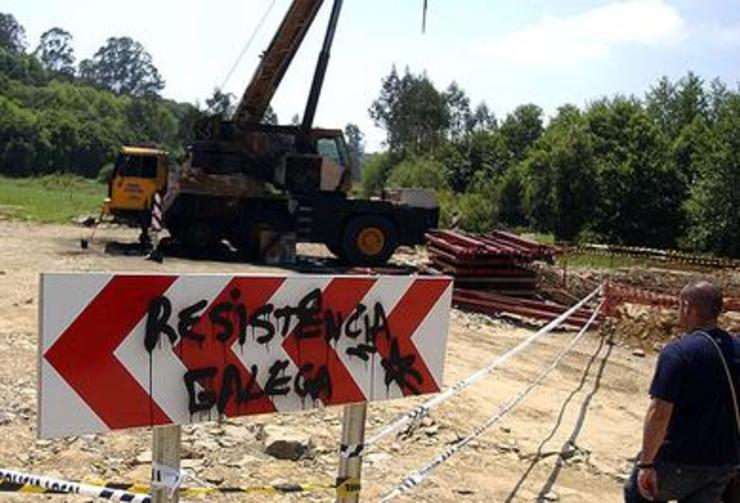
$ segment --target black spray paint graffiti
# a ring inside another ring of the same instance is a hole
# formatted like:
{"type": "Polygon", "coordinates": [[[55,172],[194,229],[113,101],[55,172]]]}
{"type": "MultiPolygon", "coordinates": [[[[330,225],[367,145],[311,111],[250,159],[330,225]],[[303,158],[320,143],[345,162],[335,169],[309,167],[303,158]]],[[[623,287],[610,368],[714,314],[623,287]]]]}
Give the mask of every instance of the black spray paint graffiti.
{"type": "MultiPolygon", "coordinates": [[[[370,306],[360,303],[348,314],[325,307],[321,289],[312,290],[294,305],[279,306],[264,304],[248,312],[240,290],[234,287],[227,300],[216,304],[207,309],[209,303],[204,299],[174,313],[171,299],[165,296],[154,297],[148,304],[144,342],[145,349],[151,354],[165,336],[173,347],[188,340],[203,351],[209,338],[224,345],[237,341],[243,348],[249,335],[257,344],[267,346],[275,341],[281,342],[291,334],[297,344],[314,339],[322,339],[328,345],[336,346],[340,340],[345,339],[345,355],[368,362],[378,354],[378,343],[382,342],[388,350],[380,361],[387,389],[393,382],[402,389],[414,394],[420,394],[419,387],[424,382],[422,374],[415,368],[416,356],[402,354],[398,339],[392,333],[385,308],[378,302],[370,306]],[[209,332],[195,330],[202,318],[208,320],[209,332]]],[[[327,400],[332,397],[333,382],[326,362],[310,362],[301,364],[294,376],[287,371],[290,365],[289,360],[275,359],[266,370],[252,364],[247,373],[231,363],[190,369],[183,376],[189,399],[190,413],[209,411],[215,406],[222,415],[231,401],[241,406],[264,397],[286,396],[293,393],[302,399],[327,400]],[[221,384],[217,390],[210,385],[218,376],[221,384]],[[265,383],[262,389],[257,384],[258,380],[265,383]],[[258,379],[261,374],[267,378],[258,379]]]]}

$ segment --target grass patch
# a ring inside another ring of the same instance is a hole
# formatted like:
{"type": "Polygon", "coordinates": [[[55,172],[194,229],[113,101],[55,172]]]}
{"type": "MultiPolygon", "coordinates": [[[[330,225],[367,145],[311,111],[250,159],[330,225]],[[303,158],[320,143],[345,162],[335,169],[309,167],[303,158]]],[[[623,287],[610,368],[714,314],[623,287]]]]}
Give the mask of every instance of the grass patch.
{"type": "Polygon", "coordinates": [[[107,192],[106,186],[98,182],[71,175],[56,174],[40,177],[19,179],[0,177],[0,214],[19,219],[51,223],[66,223],[75,217],[84,214],[97,214],[107,192]]]}
{"type": "Polygon", "coordinates": [[[649,263],[649,260],[642,258],[612,255],[613,256],[583,253],[570,253],[566,256],[558,256],[557,263],[562,266],[566,262],[568,267],[585,267],[597,269],[616,269],[643,266],[649,263]]]}

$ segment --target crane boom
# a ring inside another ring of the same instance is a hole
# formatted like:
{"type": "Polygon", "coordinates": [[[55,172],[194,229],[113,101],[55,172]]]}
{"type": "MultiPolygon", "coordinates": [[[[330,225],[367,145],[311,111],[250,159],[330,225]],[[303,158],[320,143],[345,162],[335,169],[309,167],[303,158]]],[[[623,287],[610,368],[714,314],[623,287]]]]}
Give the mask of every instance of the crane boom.
{"type": "Polygon", "coordinates": [[[293,0],[291,5],[279,28],[262,58],[252,78],[241,99],[233,118],[234,122],[238,124],[253,122],[259,122],[263,117],[278,87],[323,3],[323,0],[293,0]]]}

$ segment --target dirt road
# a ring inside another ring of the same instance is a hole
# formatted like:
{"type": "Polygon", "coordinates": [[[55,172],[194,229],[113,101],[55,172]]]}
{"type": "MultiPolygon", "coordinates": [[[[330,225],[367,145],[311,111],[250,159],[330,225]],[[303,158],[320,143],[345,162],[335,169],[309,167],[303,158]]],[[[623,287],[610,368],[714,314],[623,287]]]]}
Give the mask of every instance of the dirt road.
{"type": "MultiPolygon", "coordinates": [[[[621,481],[638,446],[642,416],[647,404],[646,392],[655,357],[635,357],[629,349],[604,343],[596,334],[589,334],[539,388],[516,409],[456,457],[439,467],[425,483],[399,501],[535,501],[539,499],[569,502],[621,502],[621,481]]],[[[255,266],[168,259],[161,266],[135,257],[115,257],[103,254],[101,240],[86,251],[79,250],[78,240],[90,231],[64,226],[47,226],[0,220],[0,444],[0,467],[74,479],[96,479],[146,482],[148,478],[151,435],[147,429],[45,442],[36,440],[36,351],[39,272],[46,271],[254,272],[255,266]]],[[[341,409],[328,409],[280,416],[261,416],[184,428],[184,467],[203,482],[245,486],[278,482],[330,482],[335,478],[341,409]],[[264,424],[276,424],[311,435],[316,447],[315,458],[296,462],[275,460],[263,453],[259,435],[264,424]]],[[[386,440],[367,453],[363,481],[363,501],[375,501],[408,475],[497,412],[499,406],[525,388],[544,364],[551,361],[574,334],[560,331],[539,342],[496,372],[433,412],[431,418],[409,436],[386,440]]],[[[454,311],[446,362],[445,381],[448,385],[471,373],[533,332],[498,320],[454,311]]],[[[368,429],[371,433],[420,401],[416,399],[370,404],[368,429]]],[[[209,496],[206,501],[331,501],[329,492],[288,496],[209,496]]],[[[0,494],[0,501],[87,501],[83,498],[0,494]]],[[[136,237],[131,231],[111,230],[99,232],[100,240],[136,237]]]]}

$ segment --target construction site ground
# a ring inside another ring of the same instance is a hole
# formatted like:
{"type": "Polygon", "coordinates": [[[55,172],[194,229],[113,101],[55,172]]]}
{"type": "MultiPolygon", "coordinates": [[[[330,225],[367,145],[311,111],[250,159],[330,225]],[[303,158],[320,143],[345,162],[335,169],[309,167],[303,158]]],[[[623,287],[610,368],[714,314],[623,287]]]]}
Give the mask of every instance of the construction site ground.
{"type": "MultiPolygon", "coordinates": [[[[423,484],[400,500],[405,501],[529,501],[602,502],[622,501],[622,485],[640,441],[642,418],[647,405],[646,392],[655,362],[655,353],[648,348],[643,357],[633,354],[635,346],[628,341],[612,344],[595,332],[586,337],[552,374],[515,410],[456,456],[437,469],[423,484]]],[[[102,244],[111,240],[135,241],[135,230],[101,228],[89,250],[80,250],[79,239],[90,235],[88,229],[0,220],[0,439],[0,467],[74,480],[148,482],[151,457],[151,432],[145,429],[48,441],[37,440],[36,384],[38,287],[39,273],[46,271],[110,271],[247,273],[271,269],[241,264],[167,258],[162,265],[134,257],[105,255],[102,244]]],[[[204,483],[226,486],[257,486],[279,482],[304,483],[331,483],[336,475],[342,409],[334,408],[277,416],[259,416],[183,427],[183,468],[204,483]],[[263,426],[272,423],[310,437],[315,445],[314,457],[295,462],[276,460],[264,454],[260,437],[263,426]]],[[[374,501],[399,483],[406,474],[422,466],[497,412],[498,408],[528,385],[542,367],[551,362],[574,334],[562,330],[544,338],[491,375],[434,411],[416,430],[381,442],[367,453],[364,464],[362,501],[374,501]]],[[[531,334],[536,327],[453,310],[446,362],[445,382],[446,386],[478,369],[531,334]]],[[[368,433],[374,432],[395,417],[423,400],[416,398],[369,405],[368,433]]],[[[187,501],[331,501],[332,492],[289,495],[212,495],[187,501]]],[[[90,501],[77,496],[12,495],[0,493],[0,501],[90,501]]]]}

